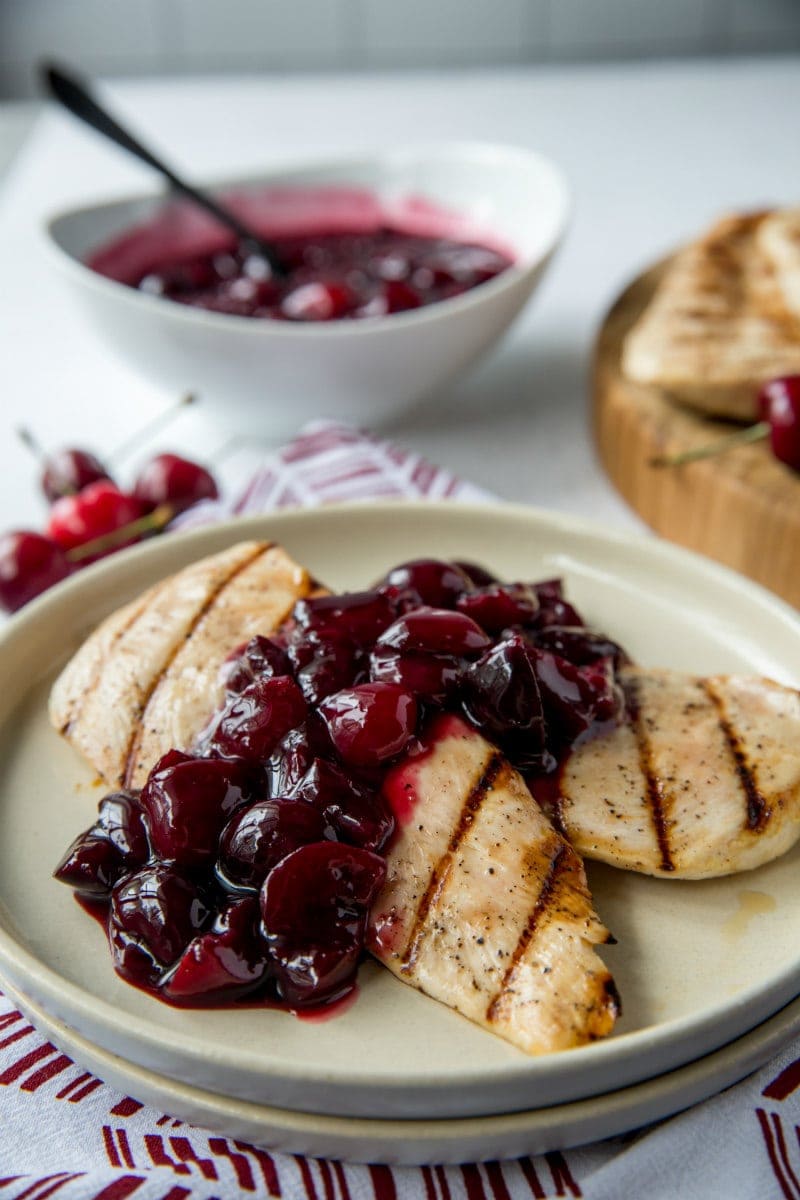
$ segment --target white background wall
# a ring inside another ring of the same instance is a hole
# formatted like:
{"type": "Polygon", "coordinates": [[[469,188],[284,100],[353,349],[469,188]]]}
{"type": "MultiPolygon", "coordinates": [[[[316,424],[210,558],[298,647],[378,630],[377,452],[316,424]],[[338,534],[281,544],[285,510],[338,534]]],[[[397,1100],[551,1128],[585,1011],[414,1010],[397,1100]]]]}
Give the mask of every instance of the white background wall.
{"type": "Polygon", "coordinates": [[[408,66],[448,66],[650,56],[749,53],[800,50],[800,0],[0,0],[0,97],[28,97],[36,94],[34,63],[43,56],[58,57],[94,73],[112,75],[240,70],[379,69],[408,66]]]}

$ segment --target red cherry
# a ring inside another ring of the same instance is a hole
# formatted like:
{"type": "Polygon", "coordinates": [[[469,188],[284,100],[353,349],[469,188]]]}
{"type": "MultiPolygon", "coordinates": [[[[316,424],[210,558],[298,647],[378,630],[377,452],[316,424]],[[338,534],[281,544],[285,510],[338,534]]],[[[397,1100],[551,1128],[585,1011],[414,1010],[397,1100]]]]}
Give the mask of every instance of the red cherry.
{"type": "Polygon", "coordinates": [[[493,584],[479,588],[474,592],[463,595],[457,600],[457,608],[472,618],[489,633],[498,634],[504,629],[510,626],[529,623],[539,611],[539,600],[533,585],[518,583],[493,584]]]}
{"type": "Polygon", "coordinates": [[[770,380],[761,387],[758,397],[759,411],[763,420],[768,421],[771,449],[776,458],[793,469],[800,471],[800,375],[791,375],[770,380]]]}
{"type": "Polygon", "coordinates": [[[330,999],[350,989],[364,943],[368,910],[385,879],[386,869],[383,858],[360,848],[326,841],[304,845],[286,856],[269,874],[262,889],[260,899],[264,931],[280,996],[291,1007],[300,1007],[330,999]]]}
{"type": "Polygon", "coordinates": [[[141,794],[141,806],[145,815],[152,851],[159,860],[191,868],[205,866],[215,858],[220,834],[231,815],[239,808],[256,800],[265,781],[262,773],[253,770],[252,764],[236,759],[193,758],[182,754],[178,760],[172,751],[156,763],[141,794]]]}
{"type": "Polygon", "coordinates": [[[413,309],[422,305],[422,300],[420,296],[409,284],[402,280],[390,280],[385,283],[383,290],[387,313],[393,313],[413,309]]]}
{"type": "MultiPolygon", "coordinates": [[[[90,485],[77,495],[62,496],[53,506],[46,530],[49,537],[65,550],[69,550],[126,526],[144,515],[143,504],[135,497],[122,492],[113,484],[104,479],[90,485]]],[[[83,561],[87,562],[103,556],[99,553],[83,561]]],[[[130,542],[138,540],[135,535],[130,542]]]]}
{"type": "Polygon", "coordinates": [[[210,742],[212,752],[227,756],[239,756],[250,760],[265,761],[272,755],[278,744],[289,732],[304,722],[307,715],[307,706],[300,689],[292,678],[285,676],[258,678],[240,693],[232,695],[221,712],[210,742]]]}
{"type": "Polygon", "coordinates": [[[424,302],[420,293],[402,279],[389,279],[382,286],[379,292],[357,311],[359,316],[380,316],[410,310],[422,306],[424,302]]]}
{"type": "Polygon", "coordinates": [[[459,597],[474,590],[474,585],[468,574],[455,563],[436,559],[416,559],[397,565],[377,585],[379,592],[387,585],[402,591],[412,591],[416,593],[421,603],[437,608],[454,608],[459,597]]]}
{"type": "Polygon", "coordinates": [[[173,1000],[186,1001],[209,995],[232,996],[248,992],[261,982],[267,967],[267,949],[258,929],[259,905],[256,896],[234,900],[218,914],[211,929],[195,937],[186,948],[174,968],[162,982],[162,991],[173,1000]]]}
{"type": "Polygon", "coordinates": [[[125,871],[125,865],[117,848],[107,839],[97,836],[90,830],[75,839],[62,858],[54,872],[54,878],[74,888],[76,892],[90,898],[103,899],[108,897],[113,887],[125,871]]]}
{"type": "Polygon", "coordinates": [[[64,496],[77,494],[91,484],[101,480],[111,481],[111,477],[102,462],[90,452],[73,448],[63,448],[45,458],[45,468],[41,480],[42,488],[47,499],[52,503],[64,496]]]}
{"type": "Polygon", "coordinates": [[[318,710],[324,721],[336,750],[344,762],[355,767],[368,767],[377,765],[399,754],[405,747],[415,732],[418,712],[417,702],[412,694],[404,688],[392,683],[372,682],[335,693],[321,703],[318,710]]]}
{"type": "MultiPolygon", "coordinates": [[[[672,455],[658,455],[650,460],[650,466],[680,466],[713,456],[729,449],[756,442],[769,437],[773,456],[795,471],[800,471],[800,375],[789,375],[769,380],[762,385],[757,394],[759,421],[755,424],[735,430],[713,443],[697,447],[672,455]]],[[[559,620],[557,624],[571,624],[574,622],[559,620]]]]}
{"type": "Polygon", "coordinates": [[[356,307],[357,299],[348,287],[342,284],[318,281],[301,285],[287,294],[282,301],[281,310],[286,317],[299,321],[325,321],[343,317],[356,307]]]}
{"type": "Polygon", "coordinates": [[[0,607],[12,613],[50,587],[67,577],[73,569],[60,546],[50,539],[32,531],[13,531],[0,536],[0,607]]]}
{"type": "Polygon", "coordinates": [[[151,987],[158,982],[165,967],[171,965],[195,936],[207,925],[210,911],[204,899],[191,879],[175,867],[154,862],[121,879],[112,892],[108,922],[108,934],[115,968],[122,977],[151,987]]]}
{"type": "Polygon", "coordinates": [[[206,468],[192,461],[170,453],[163,453],[150,460],[138,475],[132,494],[147,509],[153,509],[162,504],[169,504],[179,512],[202,500],[218,498],[219,492],[215,479],[206,468]]]}
{"type": "Polygon", "coordinates": [[[260,887],[271,870],[289,853],[305,844],[324,840],[326,836],[326,821],[323,813],[303,799],[262,800],[235,814],[225,828],[219,840],[219,870],[223,878],[237,887],[260,887]]]}
{"type": "Polygon", "coordinates": [[[445,609],[423,606],[400,618],[381,634],[375,645],[376,649],[387,647],[400,651],[418,651],[468,657],[476,657],[489,647],[490,639],[479,625],[465,613],[445,609]]]}

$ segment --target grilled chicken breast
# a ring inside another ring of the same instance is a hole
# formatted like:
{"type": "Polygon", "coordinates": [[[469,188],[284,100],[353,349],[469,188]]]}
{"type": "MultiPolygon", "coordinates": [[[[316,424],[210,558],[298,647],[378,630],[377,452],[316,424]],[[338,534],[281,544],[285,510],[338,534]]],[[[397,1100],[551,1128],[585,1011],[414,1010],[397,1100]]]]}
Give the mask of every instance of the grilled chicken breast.
{"type": "Polygon", "coordinates": [[[756,867],[785,853],[800,837],[800,692],[757,677],[731,676],[697,677],[670,671],[627,667],[619,675],[627,700],[628,719],[614,730],[574,750],[562,772],[551,814],[555,825],[581,854],[620,867],[660,877],[695,879],[724,875],[756,867]]]}
{"type": "Polygon", "coordinates": [[[776,269],[778,230],[767,225],[768,255],[762,245],[762,231],[771,214],[759,213],[723,218],[707,234],[675,256],[650,304],[628,334],[623,347],[622,366],[625,376],[637,383],[658,387],[685,403],[710,414],[744,420],[756,418],[756,392],[763,380],[800,371],[800,324],[783,288],[792,273],[776,269]]]}
{"type": "Polygon", "coordinates": [[[391,769],[383,790],[398,819],[399,831],[388,853],[386,882],[372,909],[368,948],[399,978],[533,1055],[582,1045],[611,1032],[620,1008],[612,977],[592,947],[610,938],[593,909],[581,860],[543,815],[520,777],[494,747],[458,717],[442,716],[431,726],[428,751],[391,769]]]}
{"type": "Polygon", "coordinates": [[[290,611],[295,601],[312,589],[311,577],[278,546],[253,541],[240,543],[219,554],[203,559],[165,580],[111,616],[90,636],[56,681],[50,697],[50,718],[55,727],[86,757],[111,787],[141,787],[153,763],[170,748],[189,748],[222,698],[219,670],[229,653],[255,635],[272,633],[290,611]]]}
{"type": "Polygon", "coordinates": [[[770,214],[759,227],[757,238],[759,248],[772,266],[787,307],[796,318],[800,321],[800,208],[779,210],[770,214]]]}

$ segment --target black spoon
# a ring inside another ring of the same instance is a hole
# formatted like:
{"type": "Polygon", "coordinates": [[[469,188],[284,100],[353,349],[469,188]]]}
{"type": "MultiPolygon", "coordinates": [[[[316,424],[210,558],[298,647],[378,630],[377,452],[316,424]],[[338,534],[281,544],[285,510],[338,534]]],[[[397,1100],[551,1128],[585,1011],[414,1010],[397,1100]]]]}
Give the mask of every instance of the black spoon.
{"type": "Polygon", "coordinates": [[[58,66],[47,63],[41,66],[41,76],[50,94],[75,116],[156,170],[167,179],[173,188],[207,211],[221,223],[233,231],[242,242],[254,249],[265,258],[274,275],[285,276],[287,272],[274,246],[241,222],[239,218],[208,195],[182,179],[167,165],[120,125],[92,96],[87,86],[58,66]]]}

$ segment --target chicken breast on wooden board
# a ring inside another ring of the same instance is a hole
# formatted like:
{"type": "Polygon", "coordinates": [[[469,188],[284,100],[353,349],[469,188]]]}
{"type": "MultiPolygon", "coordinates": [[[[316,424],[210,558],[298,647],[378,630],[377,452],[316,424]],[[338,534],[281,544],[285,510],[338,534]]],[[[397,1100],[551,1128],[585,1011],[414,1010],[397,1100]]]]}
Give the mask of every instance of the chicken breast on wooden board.
{"type": "Polygon", "coordinates": [[[724,875],[757,867],[785,853],[800,837],[800,692],[759,677],[731,676],[697,677],[676,672],[629,667],[619,673],[629,711],[626,723],[576,749],[564,765],[551,814],[555,825],[581,854],[627,869],[670,878],[696,879],[724,875]]]}
{"type": "Polygon", "coordinates": [[[759,226],[757,233],[758,246],[773,268],[784,301],[793,316],[800,320],[800,208],[775,211],[767,216],[759,226]]]}
{"type": "Polygon", "coordinates": [[[711,415],[747,420],[756,417],[756,394],[761,382],[776,376],[800,372],[800,322],[788,305],[772,260],[763,251],[758,235],[769,213],[724,217],[706,236],[676,254],[648,307],[627,335],[622,351],[622,371],[633,382],[660,388],[682,402],[711,415]]]}
{"type": "Polygon", "coordinates": [[[219,669],[230,652],[257,634],[271,634],[289,613],[296,600],[310,593],[312,578],[279,547],[250,540],[196,563],[154,586],[141,597],[110,616],[86,641],[57,679],[50,697],[51,723],[89,760],[111,787],[141,787],[153,763],[170,748],[189,748],[222,698],[219,669]]]}
{"type": "Polygon", "coordinates": [[[520,776],[494,747],[457,716],[442,716],[430,727],[427,752],[393,767],[383,791],[397,816],[399,830],[387,856],[387,879],[371,913],[369,948],[396,976],[530,1054],[542,1054],[587,1043],[610,1033],[619,1012],[619,1000],[610,974],[592,947],[610,938],[593,909],[581,861],[568,843],[553,829],[536,804],[520,776]]]}

